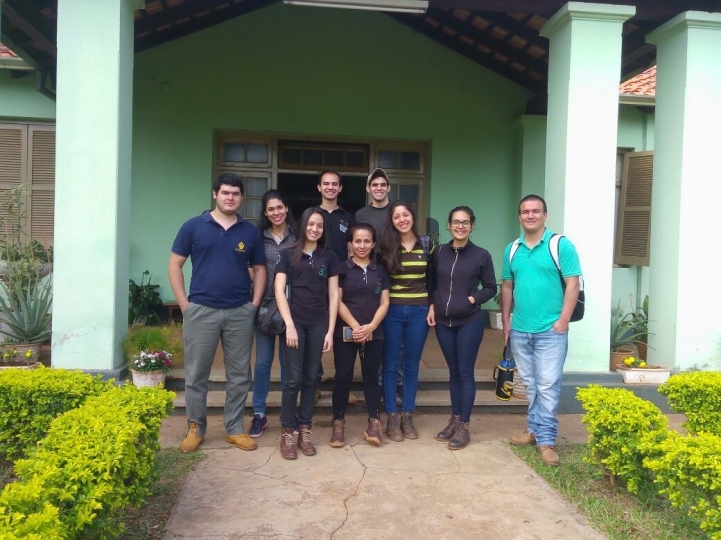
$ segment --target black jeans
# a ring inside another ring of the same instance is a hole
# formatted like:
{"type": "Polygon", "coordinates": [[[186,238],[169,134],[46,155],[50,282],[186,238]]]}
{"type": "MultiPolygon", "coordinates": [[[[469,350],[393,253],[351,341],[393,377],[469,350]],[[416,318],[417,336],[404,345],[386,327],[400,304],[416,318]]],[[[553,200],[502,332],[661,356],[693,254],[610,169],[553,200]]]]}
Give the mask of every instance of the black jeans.
{"type": "Polygon", "coordinates": [[[365,400],[367,405],[369,417],[380,419],[380,391],[378,375],[383,349],[383,340],[376,340],[360,344],[349,342],[343,342],[342,338],[334,338],[334,349],[335,383],[332,396],[333,414],[334,419],[343,419],[349,397],[350,387],[352,381],[356,355],[360,355],[365,400]]]}
{"type": "Polygon", "coordinates": [[[284,349],[285,367],[285,385],[282,392],[281,413],[281,423],[284,428],[291,428],[295,426],[297,397],[300,391],[300,413],[298,417],[299,423],[305,425],[312,425],[315,392],[318,384],[318,377],[321,361],[324,337],[327,332],[327,325],[313,325],[295,324],[298,335],[298,348],[289,348],[286,344],[285,334],[282,334],[281,344],[284,349]]]}

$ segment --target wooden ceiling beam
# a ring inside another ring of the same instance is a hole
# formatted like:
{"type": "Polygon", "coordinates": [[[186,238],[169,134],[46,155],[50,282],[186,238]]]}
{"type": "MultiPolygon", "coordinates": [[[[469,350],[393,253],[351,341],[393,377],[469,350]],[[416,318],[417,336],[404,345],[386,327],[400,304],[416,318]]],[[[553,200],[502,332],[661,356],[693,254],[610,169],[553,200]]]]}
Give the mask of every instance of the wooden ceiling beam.
{"type": "Polygon", "coordinates": [[[37,49],[30,38],[18,28],[10,26],[9,21],[6,20],[2,22],[2,36],[0,40],[21,58],[33,67],[37,69],[55,64],[55,60],[45,53],[37,49]]]}
{"type": "MultiPolygon", "coordinates": [[[[548,56],[549,47],[549,43],[548,39],[540,35],[533,29],[525,24],[520,22],[504,13],[478,13],[478,15],[492,24],[511,33],[524,40],[530,44],[544,50],[545,54],[539,58],[544,58],[548,56]]],[[[526,18],[528,20],[532,15],[526,18]]]]}
{"type": "Polygon", "coordinates": [[[35,7],[31,2],[19,2],[12,0],[4,0],[2,3],[2,12],[6,19],[25,34],[33,41],[39,45],[46,53],[54,59],[57,59],[56,28],[35,7]]]}

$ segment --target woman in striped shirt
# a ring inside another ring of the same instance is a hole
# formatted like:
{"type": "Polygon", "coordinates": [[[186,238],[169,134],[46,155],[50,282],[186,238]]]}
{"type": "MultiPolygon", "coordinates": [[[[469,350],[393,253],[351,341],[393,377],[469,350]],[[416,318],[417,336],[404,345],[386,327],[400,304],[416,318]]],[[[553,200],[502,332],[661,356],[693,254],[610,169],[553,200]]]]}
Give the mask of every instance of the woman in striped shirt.
{"type": "Polygon", "coordinates": [[[383,330],[385,337],[383,357],[383,381],[384,399],[388,415],[386,432],[389,439],[398,442],[408,439],[418,439],[418,434],[413,425],[413,414],[418,386],[418,378],[420,359],[429,329],[426,319],[429,308],[429,296],[426,284],[427,258],[417,233],[416,216],[410,204],[404,201],[396,201],[389,206],[390,226],[383,229],[378,251],[379,260],[386,268],[391,279],[389,312],[383,322],[383,330]],[[396,376],[402,356],[403,396],[400,416],[396,402],[396,376]]]}

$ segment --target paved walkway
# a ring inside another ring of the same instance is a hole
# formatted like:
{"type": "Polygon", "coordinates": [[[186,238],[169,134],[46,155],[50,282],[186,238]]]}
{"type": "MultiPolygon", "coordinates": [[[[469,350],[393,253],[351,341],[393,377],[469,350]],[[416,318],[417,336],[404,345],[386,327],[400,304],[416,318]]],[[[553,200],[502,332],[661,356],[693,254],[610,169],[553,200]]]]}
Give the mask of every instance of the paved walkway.
{"type": "MultiPolygon", "coordinates": [[[[603,539],[575,509],[502,443],[510,434],[525,427],[525,415],[491,414],[473,416],[471,431],[472,443],[464,450],[453,452],[431,437],[446,425],[447,414],[420,414],[415,417],[420,439],[372,447],[362,440],[367,418],[359,414],[346,418],[347,445],[340,450],[329,447],[330,417],[316,415],[312,437],[319,453],[314,457],[299,456],[296,461],[285,461],[278,454],[279,422],[275,414],[254,452],[244,452],[224,442],[222,417],[212,416],[205,443],[200,448],[209,456],[190,473],[168,525],[166,539],[465,539],[529,540],[534,539],[603,539]]],[[[587,435],[578,415],[562,415],[559,442],[586,442],[587,435]]],[[[185,433],[185,417],[175,416],[165,420],[161,436],[162,446],[177,446],[185,433]]]]}

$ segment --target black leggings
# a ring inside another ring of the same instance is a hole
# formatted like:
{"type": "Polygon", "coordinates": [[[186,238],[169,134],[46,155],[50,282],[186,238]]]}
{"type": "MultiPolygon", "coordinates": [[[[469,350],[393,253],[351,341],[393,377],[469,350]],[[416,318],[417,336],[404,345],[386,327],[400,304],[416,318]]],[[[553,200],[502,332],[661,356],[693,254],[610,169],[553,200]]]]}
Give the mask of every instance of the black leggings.
{"type": "Polygon", "coordinates": [[[349,342],[345,342],[337,336],[334,340],[335,383],[332,396],[333,414],[333,419],[343,419],[349,398],[350,386],[352,381],[356,355],[360,355],[365,400],[367,405],[369,417],[380,419],[380,391],[378,374],[383,348],[383,340],[376,340],[360,344],[349,342]]]}

